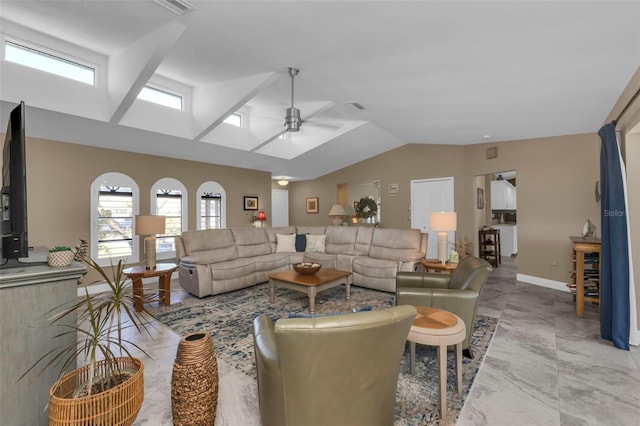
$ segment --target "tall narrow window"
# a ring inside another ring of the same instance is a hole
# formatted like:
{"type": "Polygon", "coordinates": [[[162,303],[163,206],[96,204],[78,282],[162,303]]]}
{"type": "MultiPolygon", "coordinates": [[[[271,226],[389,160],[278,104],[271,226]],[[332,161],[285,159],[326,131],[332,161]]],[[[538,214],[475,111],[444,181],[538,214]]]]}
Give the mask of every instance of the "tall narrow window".
{"type": "Polygon", "coordinates": [[[119,173],[107,173],[94,180],[91,187],[92,191],[91,200],[92,211],[91,216],[91,255],[100,265],[108,265],[122,259],[127,262],[137,262],[139,257],[138,250],[139,245],[133,229],[133,218],[138,212],[138,188],[134,181],[127,176],[119,173]]]}
{"type": "Polygon", "coordinates": [[[91,85],[95,85],[95,69],[91,67],[45,52],[8,41],[5,41],[5,60],[53,74],[71,79],[91,85]]]}
{"type": "Polygon", "coordinates": [[[222,228],[222,198],[221,194],[204,193],[201,197],[200,206],[200,229],[217,229],[222,228]]]}
{"type": "Polygon", "coordinates": [[[175,257],[176,253],[175,242],[175,237],[181,235],[182,232],[187,230],[187,191],[185,186],[179,181],[173,178],[164,178],[157,181],[151,188],[151,206],[150,210],[154,215],[165,216],[165,234],[156,236],[157,257],[160,259],[169,259],[175,257]]]}
{"type": "Polygon", "coordinates": [[[233,113],[226,118],[225,117],[224,123],[225,123],[238,127],[242,127],[242,114],[238,113],[233,113]]]}
{"type": "Polygon", "coordinates": [[[131,188],[101,186],[98,201],[98,258],[103,259],[113,257],[130,257],[133,253],[133,201],[131,188]]]}
{"type": "Polygon", "coordinates": [[[175,252],[175,243],[174,237],[180,235],[182,231],[182,195],[180,191],[172,190],[162,190],[158,190],[156,197],[157,203],[156,215],[165,216],[165,234],[156,237],[157,253],[170,252],[175,252]]]}

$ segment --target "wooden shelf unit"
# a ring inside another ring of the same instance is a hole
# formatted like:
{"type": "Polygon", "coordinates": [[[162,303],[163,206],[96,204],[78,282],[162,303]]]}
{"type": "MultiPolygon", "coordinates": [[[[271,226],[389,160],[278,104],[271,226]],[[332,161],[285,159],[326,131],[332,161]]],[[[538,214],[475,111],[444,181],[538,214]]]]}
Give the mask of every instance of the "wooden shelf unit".
{"type": "Polygon", "coordinates": [[[570,236],[573,249],[573,280],[575,287],[576,315],[581,318],[584,313],[584,305],[586,302],[599,303],[600,279],[600,265],[601,241],[596,238],[587,238],[576,236],[570,236]],[[588,294],[585,296],[585,280],[592,285],[587,286],[588,294]],[[584,265],[589,265],[588,269],[584,265]]]}
{"type": "Polygon", "coordinates": [[[496,229],[483,229],[479,231],[479,257],[487,261],[493,266],[497,268],[501,262],[501,253],[500,230],[496,229]]]}

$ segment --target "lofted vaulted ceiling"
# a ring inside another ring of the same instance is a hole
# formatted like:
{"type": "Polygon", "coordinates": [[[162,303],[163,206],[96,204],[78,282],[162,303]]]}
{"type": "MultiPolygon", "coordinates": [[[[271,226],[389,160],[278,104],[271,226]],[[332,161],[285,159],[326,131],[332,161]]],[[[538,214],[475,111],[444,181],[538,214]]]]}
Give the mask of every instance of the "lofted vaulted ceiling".
{"type": "Polygon", "coordinates": [[[0,60],[0,93],[3,123],[11,106],[23,99],[28,107],[28,134],[35,137],[269,171],[274,175],[300,179],[314,178],[408,143],[443,144],[469,144],[596,132],[640,63],[640,3],[636,1],[218,1],[187,0],[193,9],[179,16],[152,0],[16,0],[0,0],[0,29],[4,39],[56,52],[63,56],[97,66],[97,85],[90,86],[0,60]],[[168,89],[185,96],[183,112],[135,99],[146,84],[168,89]],[[295,80],[295,104],[304,119],[300,132],[284,133],[283,118],[290,101],[289,66],[301,69],[295,80]],[[243,113],[244,125],[240,128],[222,122],[233,112],[243,113]]]}

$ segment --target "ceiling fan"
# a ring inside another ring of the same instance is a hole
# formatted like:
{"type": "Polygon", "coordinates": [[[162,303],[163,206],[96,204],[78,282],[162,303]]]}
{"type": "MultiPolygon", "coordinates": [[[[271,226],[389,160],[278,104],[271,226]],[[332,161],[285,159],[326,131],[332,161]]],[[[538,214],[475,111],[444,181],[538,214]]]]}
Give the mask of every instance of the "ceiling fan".
{"type": "Polygon", "coordinates": [[[300,116],[300,110],[294,107],[294,79],[299,73],[299,69],[289,67],[288,69],[291,80],[291,106],[285,110],[286,112],[284,124],[287,132],[295,132],[299,131],[302,123],[302,120],[300,116]]]}

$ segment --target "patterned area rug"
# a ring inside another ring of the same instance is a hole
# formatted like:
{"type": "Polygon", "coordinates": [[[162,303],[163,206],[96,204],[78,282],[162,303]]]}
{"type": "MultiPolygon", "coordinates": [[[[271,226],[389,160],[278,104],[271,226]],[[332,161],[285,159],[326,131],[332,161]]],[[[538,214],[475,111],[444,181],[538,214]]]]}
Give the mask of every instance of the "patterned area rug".
{"type": "MultiPolygon", "coordinates": [[[[217,355],[236,368],[252,378],[256,377],[253,351],[252,322],[256,316],[267,315],[275,320],[297,314],[308,314],[308,298],[304,293],[283,289],[277,289],[274,304],[269,303],[269,286],[265,284],[203,299],[188,296],[181,302],[173,305],[149,308],[150,312],[161,322],[181,335],[204,330],[212,335],[217,355]]],[[[409,349],[407,344],[402,362],[398,385],[395,425],[431,425],[454,424],[467,397],[497,325],[498,319],[478,315],[472,342],[474,360],[463,358],[463,391],[458,395],[455,390],[455,357],[451,351],[448,356],[447,405],[447,422],[441,422],[438,412],[438,374],[435,348],[417,345],[415,375],[409,375],[409,349]]],[[[393,294],[351,286],[351,300],[346,302],[344,286],[339,286],[321,293],[316,299],[316,314],[343,312],[372,308],[376,309],[393,306],[394,300],[393,294]]]]}

